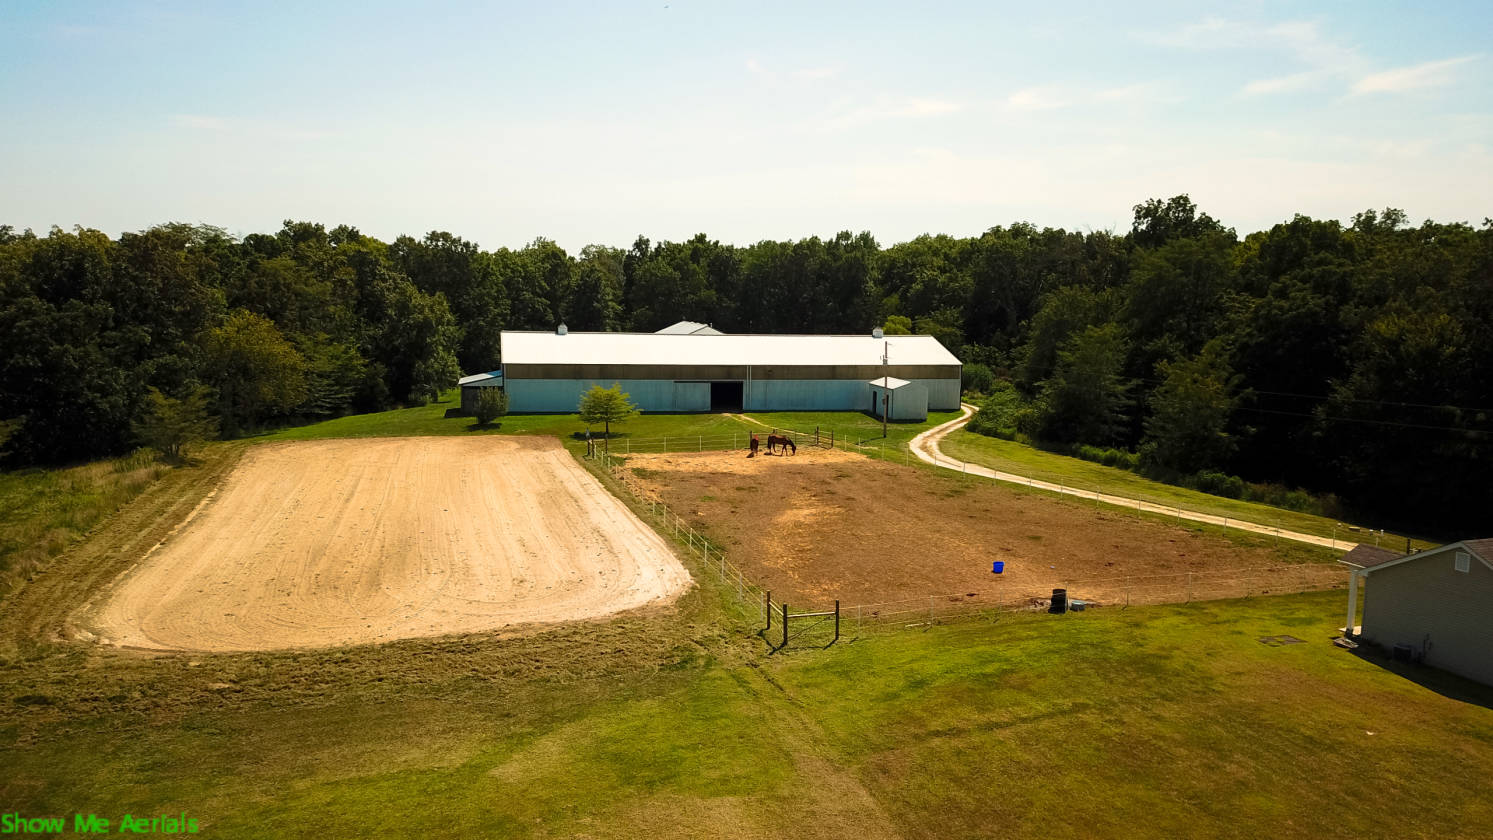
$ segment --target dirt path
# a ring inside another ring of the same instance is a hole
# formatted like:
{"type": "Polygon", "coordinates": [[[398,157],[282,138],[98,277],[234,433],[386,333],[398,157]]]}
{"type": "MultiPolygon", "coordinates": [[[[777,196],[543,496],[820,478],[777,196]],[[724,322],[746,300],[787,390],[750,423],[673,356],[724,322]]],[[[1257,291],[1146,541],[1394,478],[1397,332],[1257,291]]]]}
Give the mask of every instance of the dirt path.
{"type": "Polygon", "coordinates": [[[915,456],[927,463],[968,474],[1098,501],[1103,503],[1202,523],[1222,526],[1330,548],[1350,550],[1356,543],[1291,531],[1220,516],[1166,506],[1140,500],[1079,489],[1000,471],[949,457],[941,451],[939,444],[948,434],[966,425],[976,408],[968,404],[961,404],[962,416],[924,432],[913,439],[910,446],[915,456]]]}
{"type": "Polygon", "coordinates": [[[590,618],[671,600],[689,586],[690,577],[663,540],[616,500],[552,438],[385,438],[260,445],[249,450],[221,488],[114,584],[78,621],[107,643],[142,648],[227,651],[344,645],[590,618]]]}

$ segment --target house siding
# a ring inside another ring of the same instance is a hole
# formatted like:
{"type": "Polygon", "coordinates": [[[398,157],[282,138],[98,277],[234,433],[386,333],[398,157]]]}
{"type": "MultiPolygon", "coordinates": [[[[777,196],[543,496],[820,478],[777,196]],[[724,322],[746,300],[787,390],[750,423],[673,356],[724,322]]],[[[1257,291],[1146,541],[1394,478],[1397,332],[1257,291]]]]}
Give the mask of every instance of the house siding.
{"type": "Polygon", "coordinates": [[[1425,663],[1493,686],[1493,571],[1473,555],[1468,573],[1454,571],[1455,548],[1450,546],[1420,558],[1369,573],[1363,609],[1362,636],[1388,649],[1402,643],[1423,654],[1425,663]]]}

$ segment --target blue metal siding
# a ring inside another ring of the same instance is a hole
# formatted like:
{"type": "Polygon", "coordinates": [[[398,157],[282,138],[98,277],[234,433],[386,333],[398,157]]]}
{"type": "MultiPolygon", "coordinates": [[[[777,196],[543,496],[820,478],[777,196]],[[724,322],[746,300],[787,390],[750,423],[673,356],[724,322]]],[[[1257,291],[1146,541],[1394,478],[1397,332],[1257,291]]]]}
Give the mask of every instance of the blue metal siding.
{"type": "MultiPolygon", "coordinates": [[[[747,380],[744,389],[744,411],[865,411],[870,409],[870,387],[864,380],[747,380]]],[[[580,396],[594,384],[609,388],[614,381],[570,379],[523,379],[507,378],[504,383],[510,399],[510,412],[559,413],[576,411],[580,396]]],[[[642,410],[657,412],[705,412],[710,410],[710,386],[708,382],[677,382],[673,380],[616,380],[642,410]]],[[[959,381],[955,379],[940,380],[912,380],[927,388],[929,410],[957,410],[959,405],[959,381]]]]}
{"type": "MultiPolygon", "coordinates": [[[[575,412],[582,394],[593,386],[610,387],[613,381],[585,380],[527,380],[509,379],[505,385],[510,401],[510,412],[554,413],[575,412]]],[[[679,383],[669,380],[619,380],[620,387],[644,411],[669,412],[704,412],[710,410],[710,387],[708,383],[679,383]]]]}

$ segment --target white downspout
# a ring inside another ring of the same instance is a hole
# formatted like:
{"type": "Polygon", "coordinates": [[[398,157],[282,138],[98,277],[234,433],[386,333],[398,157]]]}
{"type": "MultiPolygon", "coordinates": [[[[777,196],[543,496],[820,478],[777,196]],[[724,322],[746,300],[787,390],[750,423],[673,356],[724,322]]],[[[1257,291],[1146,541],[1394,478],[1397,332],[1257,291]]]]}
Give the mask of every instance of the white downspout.
{"type": "Polygon", "coordinates": [[[1344,636],[1350,638],[1355,637],[1355,622],[1357,614],[1358,591],[1361,572],[1357,570],[1350,570],[1350,582],[1347,613],[1344,636]]]}

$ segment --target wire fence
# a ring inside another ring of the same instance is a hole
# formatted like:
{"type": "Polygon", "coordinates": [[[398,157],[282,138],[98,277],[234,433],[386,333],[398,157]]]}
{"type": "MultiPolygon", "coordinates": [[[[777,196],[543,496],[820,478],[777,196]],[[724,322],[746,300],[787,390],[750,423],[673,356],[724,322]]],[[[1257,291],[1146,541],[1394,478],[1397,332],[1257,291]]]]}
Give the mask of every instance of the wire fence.
{"type": "Polygon", "coordinates": [[[829,448],[835,445],[834,430],[803,431],[781,427],[765,427],[761,432],[742,431],[729,434],[668,436],[643,439],[624,438],[612,441],[609,450],[613,456],[625,457],[632,454],[657,454],[739,450],[749,448],[753,434],[757,435],[761,444],[765,447],[767,443],[766,438],[770,433],[792,439],[796,446],[814,445],[829,448]]]}
{"type": "Polygon", "coordinates": [[[751,582],[740,568],[728,560],[725,551],[668,508],[658,496],[640,483],[620,464],[613,462],[605,465],[610,475],[627,489],[639,502],[648,506],[651,514],[688,547],[692,557],[697,558],[703,567],[717,574],[722,582],[743,604],[755,608],[759,619],[765,621],[765,602],[757,595],[763,591],[751,582]]]}
{"type": "MultiPolygon", "coordinates": [[[[1015,612],[1040,612],[1051,608],[1054,587],[1064,589],[1071,609],[1104,608],[1181,603],[1344,589],[1347,581],[1337,565],[1299,563],[1247,568],[1184,571],[1065,580],[1053,587],[1027,586],[992,597],[969,592],[842,606],[837,601],[835,607],[850,636],[878,629],[913,628],[1015,612]]],[[[711,571],[734,596],[768,628],[773,605],[765,589],[728,558],[725,550],[670,509],[656,492],[637,480],[622,463],[612,461],[604,465],[610,475],[630,493],[685,546],[702,567],[711,571]]],[[[796,628],[787,641],[830,624],[826,619],[796,628]]],[[[800,608],[825,610],[823,605],[800,604],[800,608]]]]}

